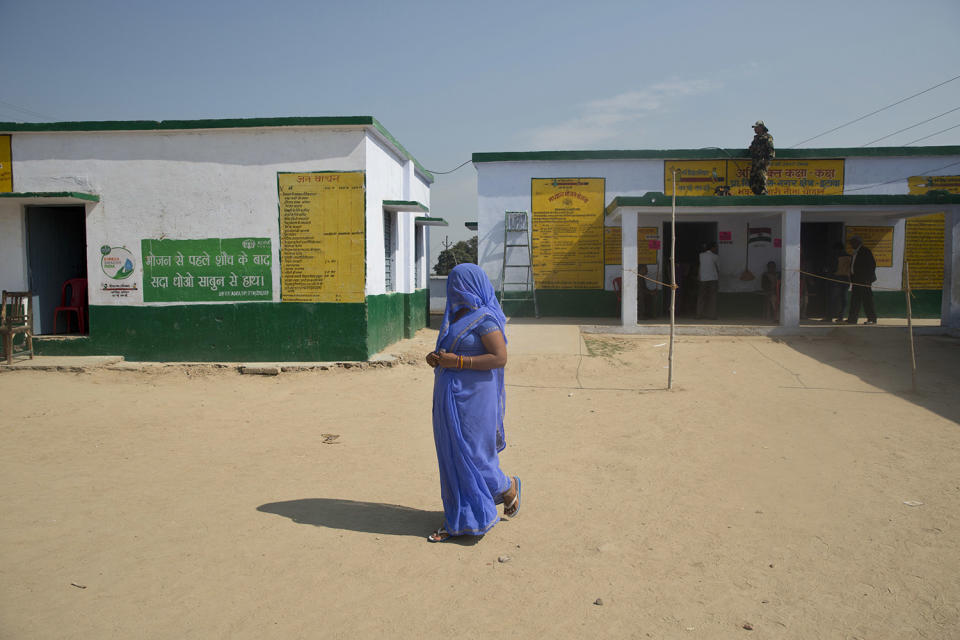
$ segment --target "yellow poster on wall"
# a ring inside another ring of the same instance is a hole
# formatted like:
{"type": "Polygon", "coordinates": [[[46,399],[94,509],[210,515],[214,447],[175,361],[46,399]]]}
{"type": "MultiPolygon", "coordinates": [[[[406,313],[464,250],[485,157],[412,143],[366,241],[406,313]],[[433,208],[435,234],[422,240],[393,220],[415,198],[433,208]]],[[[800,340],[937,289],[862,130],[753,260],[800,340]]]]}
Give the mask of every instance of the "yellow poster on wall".
{"type": "Polygon", "coordinates": [[[845,230],[846,250],[852,254],[854,249],[849,244],[852,237],[859,236],[865,246],[871,250],[877,267],[893,267],[893,238],[894,226],[847,226],[845,230]]]}
{"type": "Polygon", "coordinates": [[[11,137],[10,135],[0,135],[0,192],[13,192],[11,137]]]}
{"type": "Polygon", "coordinates": [[[912,176],[908,178],[909,195],[922,195],[935,190],[945,191],[955,194],[960,194],[960,176],[952,175],[954,176],[912,176]]]}
{"type": "MultiPolygon", "coordinates": [[[[944,213],[930,215],[908,219],[906,223],[904,260],[909,263],[910,287],[916,289],[938,290],[943,288],[944,264],[944,213]]],[[[903,283],[906,287],[906,269],[905,269],[903,283]]]]}
{"type": "Polygon", "coordinates": [[[532,246],[535,283],[538,289],[602,289],[604,278],[603,242],[605,182],[604,178],[553,178],[549,179],[531,179],[532,246]]]}
{"type": "Polygon", "coordinates": [[[694,160],[692,161],[665,161],[664,178],[664,194],[673,195],[673,186],[674,168],[676,171],[677,179],[676,196],[713,196],[717,187],[727,186],[727,160],[694,160]]]}
{"type": "MultiPolygon", "coordinates": [[[[637,231],[637,245],[638,257],[637,264],[657,264],[657,252],[659,245],[659,236],[658,229],[654,227],[639,227],[637,231]]],[[[605,265],[622,265],[622,232],[621,227],[604,227],[604,247],[605,265]]]]}
{"type": "Polygon", "coordinates": [[[365,298],[365,172],[316,172],[312,173],[278,173],[280,223],[281,300],[285,302],[363,302],[365,298]]]}
{"type": "MultiPolygon", "coordinates": [[[[725,186],[730,188],[730,196],[753,195],[749,187],[750,159],[743,159],[672,161],[664,161],[664,193],[671,196],[673,192],[673,168],[677,169],[677,195],[704,196],[713,196],[717,187],[725,186]]],[[[843,193],[844,177],[844,159],[774,159],[767,171],[767,195],[835,195],[843,193]]]]}

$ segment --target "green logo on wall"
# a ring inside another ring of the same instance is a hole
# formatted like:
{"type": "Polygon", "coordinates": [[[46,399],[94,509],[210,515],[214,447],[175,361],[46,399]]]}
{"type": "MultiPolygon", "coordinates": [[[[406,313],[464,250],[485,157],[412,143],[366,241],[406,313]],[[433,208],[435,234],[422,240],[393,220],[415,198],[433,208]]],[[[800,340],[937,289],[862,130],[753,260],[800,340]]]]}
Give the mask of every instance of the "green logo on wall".
{"type": "Polygon", "coordinates": [[[102,257],[101,260],[101,267],[104,274],[113,279],[118,280],[126,279],[133,274],[134,268],[133,256],[131,252],[124,247],[109,247],[105,245],[101,248],[102,257]]]}

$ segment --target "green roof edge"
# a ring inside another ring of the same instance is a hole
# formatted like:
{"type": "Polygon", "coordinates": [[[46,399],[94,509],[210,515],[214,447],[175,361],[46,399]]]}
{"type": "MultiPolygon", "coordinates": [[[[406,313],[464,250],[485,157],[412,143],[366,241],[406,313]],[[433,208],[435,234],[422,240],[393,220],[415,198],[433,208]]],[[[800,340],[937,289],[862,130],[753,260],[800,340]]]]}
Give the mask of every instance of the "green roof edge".
{"type": "MultiPolygon", "coordinates": [[[[476,152],[472,154],[472,163],[536,161],[579,160],[658,159],[668,160],[711,159],[749,159],[749,153],[745,148],[725,149],[712,147],[697,149],[633,150],[551,151],[503,152],[476,152]]],[[[814,158],[819,159],[851,157],[929,156],[934,155],[960,155],[960,146],[926,146],[924,147],[819,148],[799,149],[776,149],[776,159],[814,158]]]]}
{"type": "Polygon", "coordinates": [[[383,200],[382,203],[383,205],[392,206],[415,206],[421,209],[424,213],[429,213],[429,208],[423,204],[418,201],[408,200],[383,200]]]}
{"type": "Polygon", "coordinates": [[[67,197],[94,202],[100,202],[100,195],[78,192],[1,192],[0,198],[20,198],[61,197],[67,197]]]}
{"type": "Polygon", "coordinates": [[[117,121],[78,121],[35,123],[0,122],[0,133],[126,131],[179,130],[267,127],[312,126],[372,126],[406,157],[414,163],[420,173],[432,183],[435,177],[425,168],[416,159],[377,119],[371,116],[329,116],[325,117],[291,117],[241,118],[155,121],[149,120],[117,121]]]}
{"type": "MultiPolygon", "coordinates": [[[[677,196],[676,201],[677,207],[756,206],[798,206],[809,204],[822,206],[835,205],[891,205],[960,204],[960,194],[940,193],[917,195],[898,194],[850,195],[750,196],[677,196]]],[[[609,214],[619,207],[670,207],[672,203],[671,197],[659,192],[649,192],[643,196],[616,196],[605,209],[605,213],[609,214]]]]}

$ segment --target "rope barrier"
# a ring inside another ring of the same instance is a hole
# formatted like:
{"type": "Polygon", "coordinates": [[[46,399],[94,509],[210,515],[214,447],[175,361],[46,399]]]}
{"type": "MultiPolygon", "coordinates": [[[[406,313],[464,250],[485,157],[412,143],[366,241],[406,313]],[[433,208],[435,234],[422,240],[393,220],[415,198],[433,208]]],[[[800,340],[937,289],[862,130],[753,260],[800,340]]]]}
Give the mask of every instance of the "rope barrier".
{"type": "MultiPolygon", "coordinates": [[[[797,269],[788,271],[799,273],[811,277],[847,285],[865,287],[877,290],[894,291],[905,291],[905,288],[892,288],[879,286],[871,284],[858,283],[847,280],[842,280],[808,272],[797,269]]],[[[672,288],[679,289],[681,285],[675,285],[657,280],[639,273],[635,270],[629,269],[623,269],[623,274],[632,274],[651,282],[658,284],[667,288],[672,288]]]]}
{"type": "Polygon", "coordinates": [[[631,269],[622,269],[623,273],[629,273],[654,283],[659,284],[665,287],[679,289],[681,286],[662,282],[653,278],[651,278],[631,269]]]}
{"type": "Polygon", "coordinates": [[[811,277],[853,286],[859,286],[878,290],[893,291],[904,291],[904,288],[891,288],[873,285],[874,284],[859,283],[831,278],[824,276],[804,271],[799,269],[797,270],[790,270],[790,271],[799,273],[811,277]]]}

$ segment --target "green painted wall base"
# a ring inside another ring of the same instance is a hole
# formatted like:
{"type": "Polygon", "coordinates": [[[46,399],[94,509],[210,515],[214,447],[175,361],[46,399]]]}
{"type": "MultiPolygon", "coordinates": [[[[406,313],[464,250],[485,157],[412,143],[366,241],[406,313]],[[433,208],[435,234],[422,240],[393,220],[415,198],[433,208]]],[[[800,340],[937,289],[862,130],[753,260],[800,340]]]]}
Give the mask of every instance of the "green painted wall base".
{"type": "MultiPolygon", "coordinates": [[[[619,305],[615,292],[602,290],[537,290],[537,303],[541,317],[619,317],[619,305]]],[[[534,317],[534,306],[532,301],[515,301],[506,296],[500,303],[507,316],[522,317],[534,317]]]]}
{"type": "MultiPolygon", "coordinates": [[[[620,317],[620,305],[614,292],[599,290],[538,290],[537,297],[541,317],[620,317]]],[[[718,315],[721,319],[738,320],[751,320],[763,318],[763,296],[757,292],[720,292],[718,296],[718,315]]],[[[940,318],[942,294],[939,290],[926,291],[914,291],[911,304],[913,316],[917,318],[940,318]]],[[[906,318],[906,302],[903,292],[874,291],[874,301],[879,317],[906,318]]],[[[511,301],[508,296],[501,304],[506,315],[516,317],[534,317],[534,306],[532,301],[511,301]]],[[[693,315],[694,297],[687,301],[688,312],[683,314],[683,301],[678,301],[681,316],[693,315]]],[[[659,302],[659,308],[666,309],[668,302],[659,302]]]]}
{"type": "Polygon", "coordinates": [[[404,295],[404,338],[411,338],[419,330],[427,326],[429,317],[429,289],[420,289],[411,294],[404,295]]]}
{"type": "Polygon", "coordinates": [[[365,303],[242,303],[222,305],[130,306],[90,306],[90,335],[76,338],[35,340],[35,352],[39,355],[120,355],[131,361],[214,361],[239,362],[364,360],[427,324],[426,289],[410,294],[391,294],[368,297],[365,303]]]}

